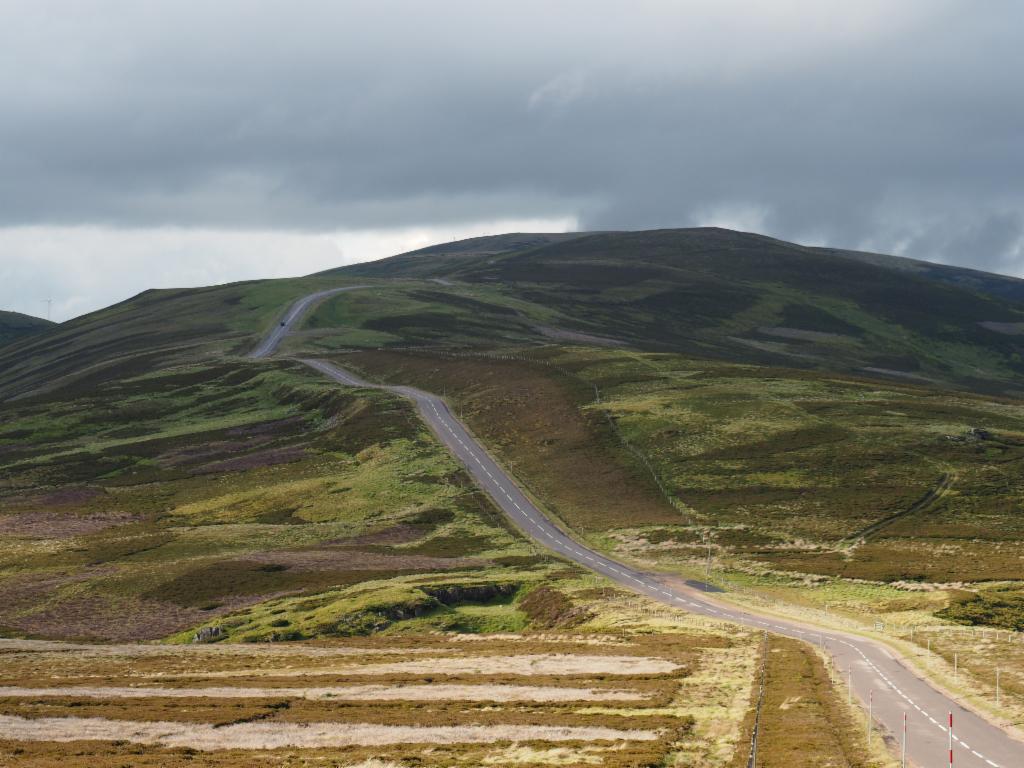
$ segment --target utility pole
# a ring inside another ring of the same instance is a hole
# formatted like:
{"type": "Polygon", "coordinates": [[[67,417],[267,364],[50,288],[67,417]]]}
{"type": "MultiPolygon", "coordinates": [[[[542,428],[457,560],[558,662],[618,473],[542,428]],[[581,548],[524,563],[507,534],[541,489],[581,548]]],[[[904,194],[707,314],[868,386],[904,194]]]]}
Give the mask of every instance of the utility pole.
{"type": "Polygon", "coordinates": [[[52,297],[47,299],[43,300],[47,305],[47,313],[46,318],[49,322],[51,319],[52,297]]]}

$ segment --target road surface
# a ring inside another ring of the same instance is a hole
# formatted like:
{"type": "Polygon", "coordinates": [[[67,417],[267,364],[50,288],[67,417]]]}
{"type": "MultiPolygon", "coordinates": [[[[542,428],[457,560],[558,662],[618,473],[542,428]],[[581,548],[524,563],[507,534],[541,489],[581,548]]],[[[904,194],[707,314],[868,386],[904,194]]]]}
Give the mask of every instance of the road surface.
{"type": "MultiPolygon", "coordinates": [[[[505,513],[525,533],[545,547],[624,586],[663,603],[697,614],[815,643],[831,654],[838,668],[851,674],[854,693],[866,709],[870,696],[874,723],[899,741],[904,713],[908,716],[907,754],[911,764],[923,768],[950,766],[948,716],[952,712],[954,765],[958,768],[1024,768],[1024,744],[976,714],[965,709],[912,671],[881,643],[852,634],[829,630],[734,607],[715,600],[699,590],[667,583],[664,575],[639,571],[588,548],[566,534],[522,493],[517,485],[455,417],[440,397],[411,387],[379,385],[367,382],[334,364],[322,360],[306,359],[301,361],[344,386],[383,389],[412,400],[426,423],[505,513]]],[[[284,321],[253,352],[252,357],[267,357],[313,303],[329,295],[363,286],[353,286],[310,295],[292,305],[284,321]]]]}
{"type": "Polygon", "coordinates": [[[323,290],[303,297],[290,306],[285,315],[271,331],[248,356],[252,358],[264,358],[272,354],[285,336],[294,329],[310,307],[329,297],[342,292],[370,287],[365,285],[357,285],[323,290]]]}

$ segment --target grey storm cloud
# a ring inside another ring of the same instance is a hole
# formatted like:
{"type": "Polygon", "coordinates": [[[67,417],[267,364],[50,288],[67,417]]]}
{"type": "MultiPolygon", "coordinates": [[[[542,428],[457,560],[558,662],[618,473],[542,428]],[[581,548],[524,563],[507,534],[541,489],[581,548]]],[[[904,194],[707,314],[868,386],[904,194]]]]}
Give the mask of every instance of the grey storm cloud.
{"type": "Polygon", "coordinates": [[[574,216],[582,228],[634,228],[723,223],[810,242],[900,252],[923,258],[1014,271],[1021,266],[1024,151],[1022,4],[1003,0],[982,3],[935,0],[656,2],[227,2],[0,2],[0,226],[264,228],[309,232],[549,215],[574,216]]]}

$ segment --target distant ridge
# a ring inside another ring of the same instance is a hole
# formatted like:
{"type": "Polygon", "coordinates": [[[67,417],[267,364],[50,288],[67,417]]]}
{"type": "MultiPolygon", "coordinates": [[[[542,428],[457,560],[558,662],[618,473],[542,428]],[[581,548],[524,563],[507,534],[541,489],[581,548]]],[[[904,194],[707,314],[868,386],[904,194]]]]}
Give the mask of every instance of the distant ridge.
{"type": "Polygon", "coordinates": [[[42,332],[57,325],[48,320],[21,313],[8,311],[0,311],[0,346],[4,345],[28,336],[42,332]]]}
{"type": "Polygon", "coordinates": [[[481,236],[433,245],[376,261],[323,271],[318,275],[351,274],[365,274],[384,277],[399,273],[407,277],[417,276],[420,271],[435,272],[441,264],[458,265],[472,259],[477,258],[522,252],[547,245],[564,242],[591,234],[583,232],[562,233],[515,233],[481,236]]]}
{"type": "Polygon", "coordinates": [[[831,248],[809,247],[758,234],[711,227],[682,229],[558,234],[511,234],[449,243],[324,273],[345,276],[427,279],[453,285],[496,286],[505,294],[557,313],[559,330],[618,340],[643,349],[672,351],[739,362],[812,368],[958,386],[987,391],[1022,391],[1024,383],[1024,280],[900,257],[831,248]]]}
{"type": "Polygon", "coordinates": [[[1024,303],[1024,279],[976,269],[936,263],[920,259],[865,251],[815,246],[804,246],[763,235],[715,227],[630,231],[601,231],[558,233],[511,233],[476,237],[433,245],[378,260],[322,271],[321,275],[342,274],[361,274],[377,276],[412,276],[412,272],[438,272],[465,262],[466,257],[502,255],[509,255],[556,243],[592,236],[640,236],[646,233],[677,233],[682,237],[720,236],[718,247],[728,250],[728,241],[733,241],[733,248],[741,243],[771,244],[823,255],[852,259],[877,266],[918,275],[929,279],[1024,303]],[[428,264],[424,256],[432,256],[428,264]]]}
{"type": "Polygon", "coordinates": [[[47,333],[24,335],[0,346],[0,399],[28,396],[45,388],[76,386],[199,359],[218,350],[229,355],[252,348],[255,336],[276,321],[281,307],[298,296],[350,283],[379,283],[380,294],[348,295],[340,305],[329,302],[309,317],[307,343],[374,348],[432,346],[491,348],[502,345],[599,344],[678,353],[694,358],[756,366],[822,371],[917,386],[963,389],[1017,397],[1024,392],[1024,280],[886,255],[804,246],[761,235],[718,228],[695,228],[627,232],[509,233],[434,245],[381,260],[340,268],[304,278],[244,282],[204,288],[148,291],[121,303],[64,323],[47,333]],[[329,340],[340,332],[345,342],[329,340]]]}

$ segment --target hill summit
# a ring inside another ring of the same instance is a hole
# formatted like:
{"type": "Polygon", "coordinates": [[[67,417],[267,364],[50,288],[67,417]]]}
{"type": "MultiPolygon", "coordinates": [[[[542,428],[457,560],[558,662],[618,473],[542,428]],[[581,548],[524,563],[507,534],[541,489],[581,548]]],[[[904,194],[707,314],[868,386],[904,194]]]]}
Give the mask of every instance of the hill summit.
{"type": "Polygon", "coordinates": [[[492,286],[503,294],[542,308],[562,331],[613,340],[643,349],[674,351],[752,363],[831,369],[912,380],[951,383],[986,390],[1006,388],[1024,373],[1021,351],[1024,338],[1024,280],[892,256],[799,245],[760,235],[717,228],[697,228],[628,232],[499,235],[434,246],[374,262],[332,270],[327,275],[424,279],[468,286],[492,286]]]}

